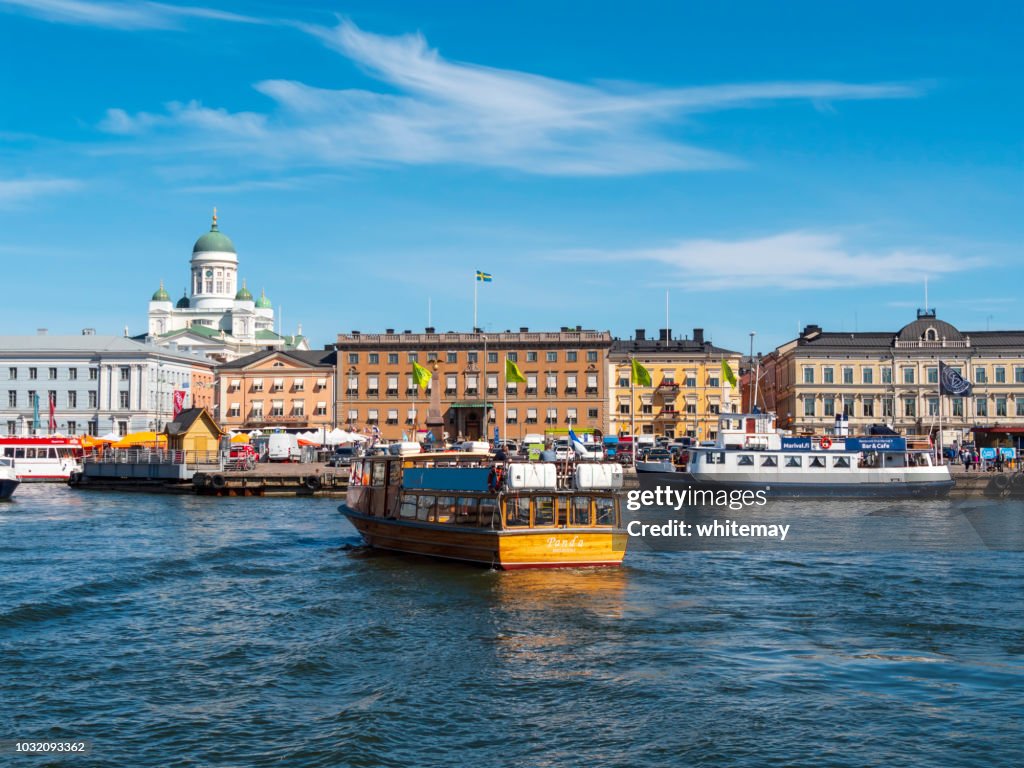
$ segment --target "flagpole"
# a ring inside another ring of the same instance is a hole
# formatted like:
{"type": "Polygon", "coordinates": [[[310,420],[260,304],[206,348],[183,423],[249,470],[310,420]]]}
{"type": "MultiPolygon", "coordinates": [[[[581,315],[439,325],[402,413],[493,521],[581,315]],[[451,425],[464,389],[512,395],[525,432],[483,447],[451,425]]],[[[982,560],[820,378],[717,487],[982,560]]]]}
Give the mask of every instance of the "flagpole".
{"type": "Polygon", "coordinates": [[[508,381],[507,377],[508,367],[508,358],[506,353],[504,368],[505,380],[503,390],[503,409],[502,448],[504,449],[507,444],[507,387],[508,381]]]}
{"type": "Polygon", "coordinates": [[[474,293],[473,316],[473,325],[472,332],[476,333],[477,323],[477,314],[478,286],[479,280],[474,274],[474,293]]]}
{"type": "Polygon", "coordinates": [[[637,439],[635,428],[635,387],[634,362],[635,358],[631,358],[630,381],[630,386],[631,398],[630,402],[631,424],[631,432],[632,438],[631,442],[632,460],[633,466],[635,471],[637,439]]]}
{"type": "MultiPolygon", "coordinates": [[[[939,465],[942,465],[944,457],[943,452],[943,406],[942,395],[941,372],[941,362],[940,360],[937,370],[938,411],[938,459],[939,465]]],[[[926,279],[926,294],[927,292],[927,277],[926,279]]]]}

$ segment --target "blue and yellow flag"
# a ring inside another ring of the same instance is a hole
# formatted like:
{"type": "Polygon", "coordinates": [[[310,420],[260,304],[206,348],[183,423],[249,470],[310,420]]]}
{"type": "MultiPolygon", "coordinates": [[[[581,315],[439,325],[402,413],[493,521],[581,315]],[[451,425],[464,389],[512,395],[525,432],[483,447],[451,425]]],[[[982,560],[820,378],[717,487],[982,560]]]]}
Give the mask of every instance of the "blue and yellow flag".
{"type": "Polygon", "coordinates": [[[492,282],[492,274],[484,272],[478,270],[476,273],[476,280],[479,282],[492,282]]]}

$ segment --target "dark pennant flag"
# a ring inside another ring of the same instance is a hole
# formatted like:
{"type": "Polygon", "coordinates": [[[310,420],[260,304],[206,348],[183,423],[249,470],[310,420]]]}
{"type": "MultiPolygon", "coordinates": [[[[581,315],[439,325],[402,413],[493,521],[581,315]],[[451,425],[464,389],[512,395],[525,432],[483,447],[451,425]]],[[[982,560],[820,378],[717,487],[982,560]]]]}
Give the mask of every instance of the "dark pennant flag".
{"type": "Polygon", "coordinates": [[[972,391],[972,384],[953,368],[940,361],[939,368],[940,393],[945,395],[960,396],[970,396],[972,391]]]}

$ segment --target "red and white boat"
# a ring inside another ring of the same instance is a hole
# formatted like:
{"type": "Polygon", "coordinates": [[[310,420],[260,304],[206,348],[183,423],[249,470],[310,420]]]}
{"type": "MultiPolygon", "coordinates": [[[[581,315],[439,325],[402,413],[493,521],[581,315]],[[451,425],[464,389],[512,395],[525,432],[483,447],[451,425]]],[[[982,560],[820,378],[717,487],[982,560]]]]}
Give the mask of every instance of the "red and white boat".
{"type": "Polygon", "coordinates": [[[37,436],[26,437],[4,436],[0,438],[0,456],[12,460],[15,472],[19,481],[67,481],[73,471],[81,471],[84,449],[79,439],[75,437],[37,436]]]}

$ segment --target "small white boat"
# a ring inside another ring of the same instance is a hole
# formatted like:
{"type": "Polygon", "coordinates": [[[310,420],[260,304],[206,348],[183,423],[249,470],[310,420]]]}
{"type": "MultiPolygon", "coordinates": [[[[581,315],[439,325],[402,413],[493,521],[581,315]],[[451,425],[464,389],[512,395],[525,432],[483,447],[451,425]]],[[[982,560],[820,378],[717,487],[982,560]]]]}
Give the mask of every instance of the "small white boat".
{"type": "Polygon", "coordinates": [[[851,437],[795,437],[776,430],[774,414],[725,414],[719,418],[717,439],[714,444],[690,448],[687,473],[638,473],[643,485],[684,485],[716,489],[765,491],[767,496],[896,497],[939,497],[947,495],[954,484],[947,466],[934,465],[929,446],[911,447],[905,437],[896,435],[851,437]]]}
{"type": "Polygon", "coordinates": [[[13,466],[13,460],[9,459],[0,458],[0,500],[9,500],[19,485],[20,482],[13,466]]]}

